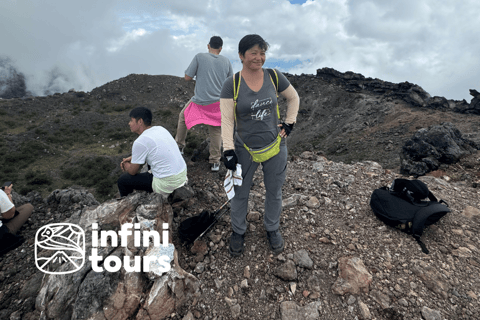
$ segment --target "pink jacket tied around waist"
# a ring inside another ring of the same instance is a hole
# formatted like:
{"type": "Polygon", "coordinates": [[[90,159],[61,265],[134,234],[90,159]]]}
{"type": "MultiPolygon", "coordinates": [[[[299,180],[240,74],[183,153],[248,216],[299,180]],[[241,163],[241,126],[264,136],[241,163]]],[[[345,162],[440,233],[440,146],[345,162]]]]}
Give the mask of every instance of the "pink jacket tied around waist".
{"type": "Polygon", "coordinates": [[[191,101],[190,103],[184,112],[186,128],[189,129],[198,124],[205,124],[213,126],[221,126],[221,121],[220,102],[216,102],[205,106],[199,105],[191,101]]]}

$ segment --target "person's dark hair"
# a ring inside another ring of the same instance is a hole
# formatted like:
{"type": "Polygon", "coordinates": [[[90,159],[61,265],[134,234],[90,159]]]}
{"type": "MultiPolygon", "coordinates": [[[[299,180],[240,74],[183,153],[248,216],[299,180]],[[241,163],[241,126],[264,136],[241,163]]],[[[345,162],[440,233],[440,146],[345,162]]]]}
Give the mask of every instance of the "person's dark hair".
{"type": "Polygon", "coordinates": [[[152,113],[148,108],[144,107],[138,107],[130,111],[130,115],[129,113],[130,118],[134,118],[137,122],[141,118],[146,126],[150,126],[152,121],[152,113]]]}
{"type": "Polygon", "coordinates": [[[258,45],[260,49],[267,51],[269,46],[269,44],[260,36],[256,34],[245,35],[240,41],[239,44],[239,50],[238,52],[243,56],[244,56],[246,51],[250,49],[256,45],[258,45]]]}
{"type": "Polygon", "coordinates": [[[212,36],[210,39],[210,40],[209,44],[212,49],[220,49],[223,45],[223,40],[218,36],[212,36]]]}

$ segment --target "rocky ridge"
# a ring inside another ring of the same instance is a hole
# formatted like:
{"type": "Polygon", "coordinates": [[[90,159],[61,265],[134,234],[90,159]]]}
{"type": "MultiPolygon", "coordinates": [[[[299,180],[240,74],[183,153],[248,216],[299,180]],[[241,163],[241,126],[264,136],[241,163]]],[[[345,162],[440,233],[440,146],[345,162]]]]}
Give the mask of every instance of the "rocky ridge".
{"type": "MultiPolygon", "coordinates": [[[[226,215],[195,247],[181,244],[174,230],[172,240],[177,250],[179,266],[198,280],[198,293],[172,309],[165,318],[172,319],[356,319],[475,319],[480,309],[479,257],[480,237],[479,189],[465,183],[450,181],[451,171],[421,178],[435,195],[449,203],[452,212],[425,231],[423,239],[432,254],[424,255],[412,237],[386,226],[375,217],[369,207],[369,197],[375,188],[389,184],[399,175],[374,162],[367,161],[348,164],[333,162],[312,152],[305,152],[299,157],[293,157],[289,162],[283,194],[282,232],[286,241],[285,251],[277,256],[271,255],[263,227],[264,186],[261,170],[256,173],[250,199],[245,253],[240,258],[231,258],[227,249],[231,228],[226,215]]],[[[119,205],[117,200],[98,205],[84,189],[57,190],[46,200],[33,193],[27,199],[16,195],[15,202],[32,201],[36,207],[34,215],[21,233],[29,240],[0,260],[0,319],[60,319],[42,310],[48,310],[48,304],[41,303],[42,291],[52,279],[36,269],[33,260],[33,237],[36,230],[47,223],[83,218],[114,204],[119,205]]],[[[173,217],[172,227],[175,231],[181,221],[205,209],[214,210],[224,202],[223,179],[225,172],[209,173],[207,162],[188,162],[192,198],[181,199],[170,207],[173,217]]],[[[89,301],[91,306],[84,311],[83,318],[87,318],[103,307],[113,306],[120,288],[131,288],[118,279],[102,281],[103,295],[92,293],[83,301],[80,294],[69,297],[71,309],[89,301]]],[[[140,274],[141,285],[136,286],[139,298],[133,305],[145,305],[146,293],[154,284],[147,274],[140,274]]],[[[138,192],[122,201],[149,208],[159,200],[138,192]]],[[[121,319],[147,319],[155,314],[142,307],[130,307],[130,317],[116,315],[121,319]]],[[[79,313],[63,313],[65,319],[80,319],[79,313]]],[[[111,319],[115,314],[103,312],[101,319],[111,319]]],[[[473,162],[480,160],[478,153],[471,156],[473,162]]],[[[471,168],[475,174],[479,168],[471,168]]]]}
{"type": "Polygon", "coordinates": [[[361,74],[355,73],[350,71],[343,73],[331,68],[317,69],[316,76],[327,81],[344,87],[347,92],[362,92],[367,91],[377,95],[381,95],[388,98],[399,99],[413,106],[441,110],[451,110],[455,112],[469,114],[480,114],[480,93],[474,89],[470,89],[470,93],[473,97],[471,103],[468,103],[464,100],[459,101],[437,96],[431,97],[431,95],[418,85],[410,83],[408,81],[396,84],[378,79],[367,78],[361,74]]]}

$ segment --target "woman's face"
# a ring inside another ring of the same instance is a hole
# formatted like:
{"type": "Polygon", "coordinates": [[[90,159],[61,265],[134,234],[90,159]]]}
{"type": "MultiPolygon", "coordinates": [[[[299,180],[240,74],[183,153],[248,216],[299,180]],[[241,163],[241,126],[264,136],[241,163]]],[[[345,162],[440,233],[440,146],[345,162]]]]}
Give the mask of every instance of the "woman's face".
{"type": "Polygon", "coordinates": [[[259,49],[261,48],[257,45],[254,46],[246,51],[244,56],[240,55],[239,53],[240,58],[243,62],[243,67],[246,68],[250,69],[253,71],[261,69],[265,61],[265,50],[259,49]]]}

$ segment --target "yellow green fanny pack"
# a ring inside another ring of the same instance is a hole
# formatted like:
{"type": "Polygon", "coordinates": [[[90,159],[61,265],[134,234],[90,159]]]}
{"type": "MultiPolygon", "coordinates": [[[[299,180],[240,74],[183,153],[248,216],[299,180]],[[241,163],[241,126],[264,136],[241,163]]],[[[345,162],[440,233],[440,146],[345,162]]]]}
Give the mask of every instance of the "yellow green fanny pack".
{"type": "Polygon", "coordinates": [[[259,163],[265,162],[266,161],[276,155],[280,152],[281,136],[277,134],[277,138],[271,143],[265,147],[256,149],[254,148],[249,148],[242,140],[238,134],[236,132],[236,136],[251,156],[253,161],[259,163]]]}
{"type": "MultiPolygon", "coordinates": [[[[276,155],[280,152],[281,137],[278,133],[275,140],[271,143],[264,147],[260,148],[249,148],[243,141],[237,132],[235,132],[235,135],[240,142],[245,148],[251,156],[253,161],[259,163],[264,162],[276,155]]],[[[241,81],[241,71],[233,76],[234,96],[235,110],[236,106],[240,87],[241,81]]],[[[278,99],[278,75],[274,69],[267,69],[270,75],[270,78],[277,94],[278,99]],[[272,81],[275,76],[276,82],[272,81]]],[[[277,115],[280,120],[280,113],[279,108],[277,102],[277,115]]],[[[235,117],[235,123],[236,121],[236,110],[234,111],[235,117]]]]}

